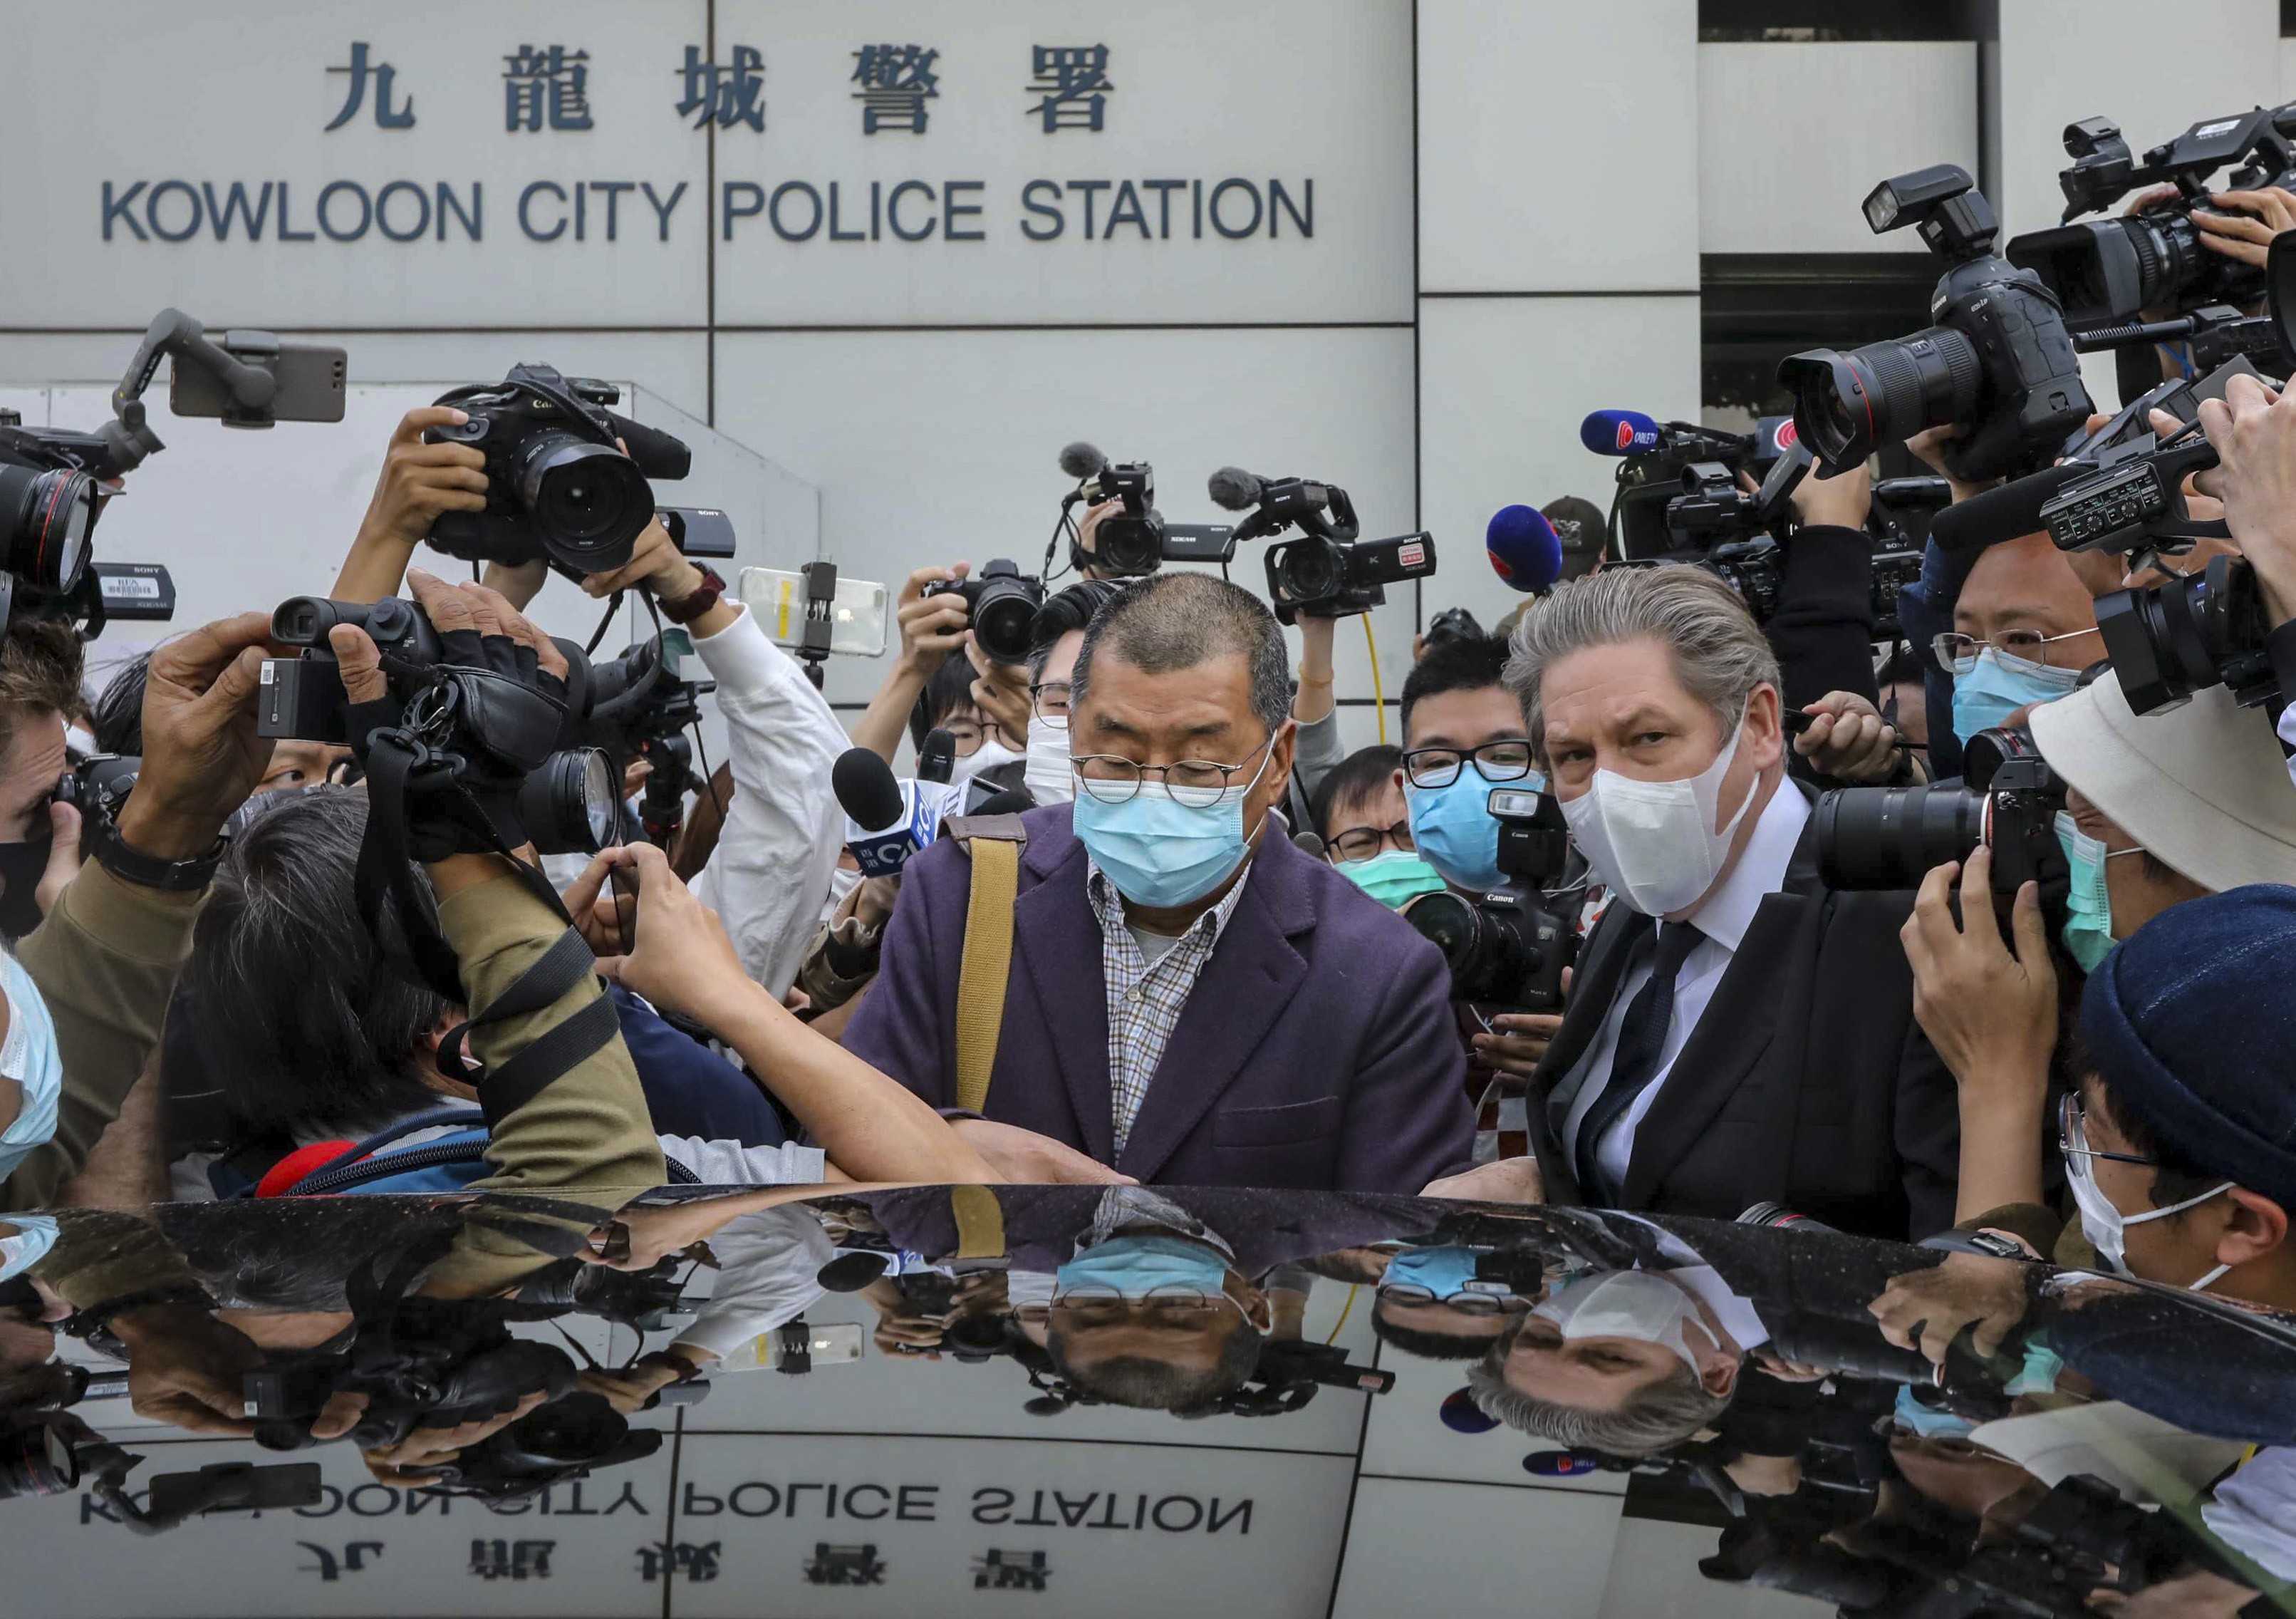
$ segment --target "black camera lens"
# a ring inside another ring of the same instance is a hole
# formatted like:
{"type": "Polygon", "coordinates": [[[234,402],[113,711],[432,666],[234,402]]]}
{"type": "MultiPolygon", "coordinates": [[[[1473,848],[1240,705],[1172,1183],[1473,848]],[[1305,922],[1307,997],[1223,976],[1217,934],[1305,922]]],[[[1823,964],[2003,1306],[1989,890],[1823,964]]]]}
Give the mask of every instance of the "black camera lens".
{"type": "Polygon", "coordinates": [[[1316,602],[1339,593],[1341,586],[1337,556],[1331,546],[1318,539],[1307,538],[1294,541],[1280,548],[1280,555],[1273,570],[1280,594],[1287,602],[1316,602]]]}
{"type": "Polygon", "coordinates": [[[517,493],[554,558],[585,573],[608,571],[627,563],[634,542],[653,516],[654,503],[650,485],[636,463],[611,446],[585,441],[563,431],[537,433],[522,449],[517,471],[517,493]]]}
{"type": "Polygon", "coordinates": [[[519,817],[539,852],[545,854],[593,854],[613,843],[620,825],[619,785],[610,757],[600,748],[579,748],[555,752],[521,785],[518,801],[519,817]]]}
{"type": "Polygon", "coordinates": [[[45,591],[67,592],[78,583],[89,554],[88,540],[97,515],[100,490],[88,474],[66,469],[38,470],[14,464],[0,464],[0,540],[4,540],[7,571],[45,591]]]}
{"type": "Polygon", "coordinates": [[[2170,579],[2155,588],[2112,593],[2095,603],[2099,630],[2132,712],[2142,715],[2181,703],[2200,689],[2220,684],[2231,686],[2235,700],[2248,705],[2270,700],[2277,687],[2265,647],[2271,626],[2255,586],[2253,573],[2243,559],[2219,555],[2197,575],[2170,579]]]}
{"type": "Polygon", "coordinates": [[[0,1500],[29,1495],[51,1496],[70,1491],[78,1482],[78,1462],[67,1434],[53,1423],[33,1420],[0,1429],[0,1500]]]}
{"type": "Polygon", "coordinates": [[[1983,792],[1962,785],[1925,785],[1909,787],[1845,788],[1824,793],[1814,810],[1820,878],[1827,887],[1841,890],[1888,891],[1917,888],[1927,872],[1939,865],[1964,859],[1983,839],[1987,798],[1983,792]]]}
{"type": "Polygon", "coordinates": [[[995,559],[984,566],[972,597],[971,625],[982,651],[994,660],[1007,664],[1025,664],[1030,648],[1034,619],[1045,594],[1037,579],[1019,574],[1016,564],[1007,559],[995,559]]]}
{"type": "Polygon", "coordinates": [[[1103,519],[1095,530],[1094,540],[1095,559],[1101,571],[1111,576],[1138,577],[1156,571],[1162,559],[1163,533],[1160,516],[1152,513],[1144,516],[1119,512],[1103,519]]]}
{"type": "Polygon", "coordinates": [[[2196,302],[2245,301],[2262,290],[2255,271],[2203,250],[2189,215],[2190,202],[2176,202],[2131,216],[2081,222],[2021,235],[2010,242],[2005,254],[2013,265],[2031,270],[2062,305],[2066,322],[2078,327],[2136,318],[2146,308],[2191,307],[2196,302]]]}
{"type": "Polygon", "coordinates": [[[1886,340],[1844,353],[1823,349],[1790,357],[1780,364],[1777,380],[1793,392],[1795,430],[1820,460],[1837,469],[1862,461],[1883,445],[1893,444],[1931,427],[1972,419],[1982,395],[1984,370],[1976,345],[1965,334],[1948,327],[1931,327],[1906,338],[1886,340]]]}
{"type": "Polygon", "coordinates": [[[1452,977],[1454,998],[1471,1000],[1513,999],[1516,988],[1529,974],[1537,949],[1524,938],[1521,914],[1480,906],[1461,894],[1440,891],[1416,897],[1402,911],[1405,919],[1442,952],[1452,977]]]}

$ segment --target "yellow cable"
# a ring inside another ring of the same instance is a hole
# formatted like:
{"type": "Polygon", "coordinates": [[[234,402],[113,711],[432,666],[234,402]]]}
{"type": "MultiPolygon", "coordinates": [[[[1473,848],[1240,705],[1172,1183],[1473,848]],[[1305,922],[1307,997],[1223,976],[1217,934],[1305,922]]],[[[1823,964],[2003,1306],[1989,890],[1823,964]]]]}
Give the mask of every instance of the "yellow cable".
{"type": "Polygon", "coordinates": [[[1383,695],[1377,660],[1376,648],[1370,617],[1367,612],[1360,615],[1365,636],[1374,694],[1379,742],[1383,747],[1388,742],[1383,695]]]}
{"type": "Polygon", "coordinates": [[[1358,1290],[1357,1286],[1351,1284],[1341,1314],[1332,1332],[1324,1342],[1327,1347],[1335,1342],[1349,1318],[1358,1290]]]}

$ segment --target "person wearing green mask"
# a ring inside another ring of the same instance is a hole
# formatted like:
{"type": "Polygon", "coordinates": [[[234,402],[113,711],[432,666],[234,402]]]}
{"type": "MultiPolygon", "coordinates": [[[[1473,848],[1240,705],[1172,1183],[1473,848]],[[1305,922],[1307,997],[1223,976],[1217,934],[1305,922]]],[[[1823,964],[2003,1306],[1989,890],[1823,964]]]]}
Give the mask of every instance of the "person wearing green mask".
{"type": "Polygon", "coordinates": [[[1400,910],[1418,895],[1444,888],[1444,879],[1416,849],[1403,793],[1395,782],[1403,759],[1399,748],[1376,744],[1349,754],[1326,776],[1317,790],[1312,809],[1313,825],[1324,842],[1326,858],[1341,874],[1390,909],[1400,910]]]}
{"type": "Polygon", "coordinates": [[[2096,973],[2120,941],[2174,906],[2251,883],[2296,885],[2296,795],[2266,710],[2239,707],[2221,686],[2198,691],[2185,706],[2140,716],[2131,712],[2115,674],[2109,670],[2070,696],[2033,709],[2028,722],[2038,752],[2068,788],[2054,826],[2070,870],[2063,914],[2046,919],[2033,884],[2018,897],[2006,936],[1988,907],[1953,915],[1953,884],[1990,882],[1989,852],[1975,851],[1964,869],[1944,866],[1930,873],[1903,936],[1915,980],[1915,1015],[1959,1082],[1962,1155],[1956,1218],[1966,1221],[2005,1205],[2041,1203],[2049,1081],[2060,1047],[2060,972],[2096,973]]]}

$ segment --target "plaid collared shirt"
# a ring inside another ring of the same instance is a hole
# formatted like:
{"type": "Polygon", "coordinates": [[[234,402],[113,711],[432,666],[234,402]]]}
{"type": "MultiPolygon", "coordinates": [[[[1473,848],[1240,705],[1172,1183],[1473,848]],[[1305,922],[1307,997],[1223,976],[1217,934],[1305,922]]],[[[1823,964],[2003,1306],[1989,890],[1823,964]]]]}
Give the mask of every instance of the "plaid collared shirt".
{"type": "Polygon", "coordinates": [[[1250,877],[1249,868],[1212,909],[1205,913],[1152,966],[1126,925],[1122,899],[1103,874],[1087,859],[1087,893],[1103,936],[1103,965],[1107,999],[1109,1062],[1115,1147],[1119,1157],[1188,997],[1237,905],[1250,877]]]}

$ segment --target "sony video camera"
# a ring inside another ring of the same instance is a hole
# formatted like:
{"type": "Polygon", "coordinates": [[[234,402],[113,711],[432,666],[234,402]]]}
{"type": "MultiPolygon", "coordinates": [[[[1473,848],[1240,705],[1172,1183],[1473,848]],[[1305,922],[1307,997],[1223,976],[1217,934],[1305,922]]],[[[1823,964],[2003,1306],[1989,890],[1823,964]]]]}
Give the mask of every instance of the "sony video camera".
{"type": "MultiPolygon", "coordinates": [[[[1000,557],[988,563],[978,573],[962,579],[938,581],[924,587],[922,596],[955,595],[965,602],[970,611],[970,624],[981,650],[993,660],[1013,666],[1027,662],[1035,616],[1046,594],[1041,577],[1021,575],[1014,561],[1000,557]]],[[[1109,526],[1119,519],[1103,520],[1099,533],[1104,544],[1109,526]]]]}
{"type": "MultiPolygon", "coordinates": [[[[327,636],[332,626],[347,623],[364,629],[377,645],[391,696],[409,705],[408,724],[433,727],[452,741],[468,726],[470,702],[448,678],[441,640],[419,604],[396,597],[365,604],[299,596],[275,610],[272,634],[275,643],[300,649],[297,656],[266,660],[258,682],[258,736],[350,745],[349,703],[327,636]]],[[[564,703],[556,703],[551,736],[523,736],[517,763],[496,754],[447,754],[510,848],[530,840],[540,853],[593,853],[616,841],[620,821],[620,772],[603,749],[570,742],[583,718],[564,703]]],[[[570,665],[570,694],[586,689],[589,666],[577,645],[560,641],[570,665]]]]}
{"type": "Polygon", "coordinates": [[[2066,126],[2063,143],[2073,162],[2058,175],[2066,202],[2062,226],[2014,237],[2005,251],[2011,263],[2033,272],[2076,328],[2130,320],[2147,309],[2195,310],[2206,306],[2248,304],[2266,291],[2261,271],[2203,247],[2191,213],[2207,205],[2210,190],[2284,186],[2296,180],[2296,104],[2203,120],[2135,161],[2120,128],[2106,117],[2088,118],[2066,126]],[[2166,184],[2179,194],[2126,216],[2070,224],[2079,215],[2112,207],[2132,191],[2166,184]],[[2210,178],[2228,164],[2237,168],[2224,187],[2211,187],[2210,178]]]}
{"type": "Polygon", "coordinates": [[[2050,461],[2070,431],[2082,425],[2094,410],[2057,296],[2033,270],[2018,267],[1994,251],[1999,225],[1990,205],[1960,167],[1940,165],[1882,182],[1863,201],[1864,217],[1876,234],[1914,224],[1931,250],[1948,264],[1930,300],[1932,326],[1844,352],[1818,349],[1781,361],[1777,380],[1794,394],[1796,431],[1831,474],[1862,462],[1876,449],[1935,426],[1957,423],[1964,431],[1943,448],[1949,473],[1970,483],[2030,471],[2050,461]]]}
{"type": "Polygon", "coordinates": [[[1300,615],[1335,618],[1362,613],[1385,603],[1384,586],[1431,576],[1437,566],[1432,538],[1424,530],[1375,541],[1359,540],[1360,526],[1347,491],[1335,484],[1293,478],[1268,480],[1231,466],[1219,469],[1207,481],[1210,498],[1224,509],[1248,514],[1234,528],[1235,541],[1271,537],[1296,528],[1300,537],[1268,548],[1265,559],[1269,599],[1280,621],[1290,626],[1300,615]]]}
{"type": "Polygon", "coordinates": [[[1551,897],[1546,889],[1562,877],[1568,857],[1569,835],[1559,806],[1550,795],[1525,785],[1493,787],[1487,806],[1499,824],[1498,864],[1508,886],[1471,897],[1446,890],[1423,894],[1407,904],[1401,914],[1420,933],[1441,949],[1452,977],[1453,999],[1536,1012],[1560,1010],[1563,972],[1572,964],[1577,949],[1576,892],[1551,897]]]}
{"type": "Polygon", "coordinates": [[[1928,871],[1949,861],[1964,861],[1980,843],[1992,849],[1991,888],[1997,910],[2005,917],[2022,883],[2037,882],[2046,913],[2061,921],[2070,878],[2070,866],[2054,830],[2055,815],[2065,807],[2066,784],[2037,752],[2029,731],[1996,727],[1978,732],[1964,747],[1963,781],[1899,787],[1853,787],[1831,790],[1819,797],[1814,812],[1820,879],[1831,890],[1885,891],[1917,889],[1928,871]]]}
{"type": "MultiPolygon", "coordinates": [[[[594,379],[569,379],[547,366],[513,366],[502,382],[451,389],[436,402],[463,409],[468,421],[427,430],[425,442],[466,444],[482,452],[488,485],[483,511],[442,513],[428,535],[433,547],[459,560],[518,564],[542,558],[572,577],[618,570],[630,560],[635,542],[658,512],[649,479],[681,480],[691,471],[691,450],[681,440],[606,408],[620,399],[618,387],[594,379]]],[[[734,555],[732,528],[723,511],[711,508],[659,508],[674,542],[689,555],[727,557],[734,555]]]]}
{"type": "MultiPolygon", "coordinates": [[[[1079,440],[1064,447],[1058,460],[1063,473],[1078,480],[1078,487],[1064,497],[1054,537],[1054,547],[1064,532],[1071,538],[1070,564],[1081,570],[1089,566],[1103,578],[1139,578],[1154,573],[1165,562],[1191,562],[1224,565],[1233,558],[1236,536],[1228,526],[1168,523],[1155,505],[1154,475],[1151,463],[1111,464],[1095,446],[1079,440]],[[1077,504],[1095,505],[1118,500],[1124,509],[1103,518],[1095,530],[1094,552],[1087,554],[1077,543],[1070,514],[1077,504]]],[[[1047,547],[1046,571],[1051,571],[1054,547],[1047,547]]]]}
{"type": "MultiPolygon", "coordinates": [[[[2201,570],[2152,587],[2115,592],[2096,600],[2098,628],[2130,709],[2139,715],[2182,705],[2197,690],[2223,684],[2241,706],[2276,704],[2296,681],[2284,677],[2273,655],[2274,628],[2250,563],[2238,556],[2218,555],[2201,570]]],[[[2296,651],[2284,635],[2283,659],[2296,651]]]]}

